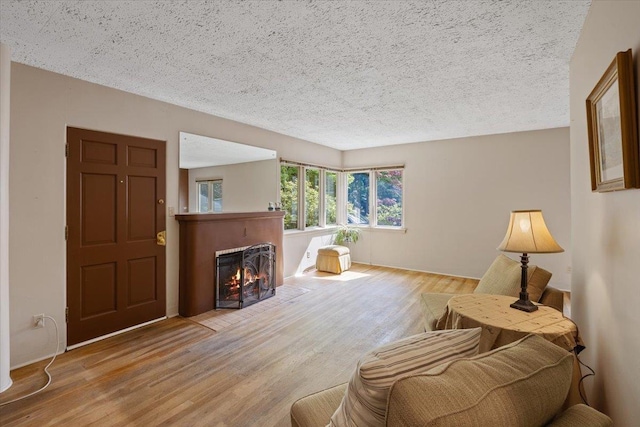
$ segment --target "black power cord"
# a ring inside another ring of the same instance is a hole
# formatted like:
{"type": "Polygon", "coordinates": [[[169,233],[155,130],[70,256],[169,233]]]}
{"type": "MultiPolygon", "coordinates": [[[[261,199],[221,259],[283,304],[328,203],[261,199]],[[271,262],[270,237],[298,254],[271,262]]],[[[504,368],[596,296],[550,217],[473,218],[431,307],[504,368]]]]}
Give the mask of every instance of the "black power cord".
{"type": "Polygon", "coordinates": [[[583,366],[589,370],[589,373],[586,374],[581,377],[578,383],[578,387],[581,399],[582,399],[584,403],[588,406],[590,406],[586,397],[583,392],[583,389],[582,384],[585,379],[591,376],[595,376],[595,371],[590,367],[581,361],[579,357],[578,356],[578,351],[575,351],[575,356],[579,364],[583,366]]]}

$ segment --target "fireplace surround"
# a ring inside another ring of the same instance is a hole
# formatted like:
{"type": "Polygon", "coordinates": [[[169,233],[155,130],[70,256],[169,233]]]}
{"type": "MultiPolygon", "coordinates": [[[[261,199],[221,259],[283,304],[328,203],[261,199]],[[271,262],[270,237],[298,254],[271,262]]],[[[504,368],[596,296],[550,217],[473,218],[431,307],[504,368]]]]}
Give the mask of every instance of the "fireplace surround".
{"type": "Polygon", "coordinates": [[[265,242],[269,242],[275,245],[275,286],[283,285],[284,258],[283,249],[283,211],[263,211],[258,212],[224,213],[193,213],[176,215],[175,219],[180,223],[180,258],[179,311],[180,315],[186,317],[198,315],[215,308],[216,252],[231,248],[247,247],[265,242]]]}

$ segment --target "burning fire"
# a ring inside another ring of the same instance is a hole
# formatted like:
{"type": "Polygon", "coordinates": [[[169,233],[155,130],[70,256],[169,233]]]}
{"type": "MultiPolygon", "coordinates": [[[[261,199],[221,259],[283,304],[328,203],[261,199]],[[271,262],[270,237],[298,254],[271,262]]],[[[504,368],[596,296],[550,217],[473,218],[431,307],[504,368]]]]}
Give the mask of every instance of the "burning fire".
{"type": "MultiPolygon", "coordinates": [[[[240,288],[242,277],[240,268],[238,268],[236,274],[231,277],[227,284],[230,288],[234,290],[240,288]]],[[[244,269],[244,285],[252,284],[259,281],[261,279],[266,279],[258,275],[253,275],[249,269],[244,269]]]]}

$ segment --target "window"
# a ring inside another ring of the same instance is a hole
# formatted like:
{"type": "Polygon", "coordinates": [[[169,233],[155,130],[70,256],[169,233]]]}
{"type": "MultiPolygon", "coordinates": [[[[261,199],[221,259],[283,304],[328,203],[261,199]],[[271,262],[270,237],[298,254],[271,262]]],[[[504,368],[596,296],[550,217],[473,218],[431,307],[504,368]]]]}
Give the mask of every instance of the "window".
{"type": "Polygon", "coordinates": [[[320,225],[320,169],[305,168],[305,227],[316,227],[320,225]]]}
{"type": "Polygon", "coordinates": [[[337,225],[337,172],[329,171],[325,171],[325,189],[324,193],[325,215],[325,225],[337,225]]]}
{"type": "Polygon", "coordinates": [[[305,229],[315,227],[335,226],[340,223],[374,227],[385,227],[398,228],[403,227],[403,168],[379,168],[345,172],[282,162],[281,167],[281,191],[280,196],[282,209],[285,213],[284,226],[285,230],[305,229]]]}
{"type": "Polygon", "coordinates": [[[403,187],[402,183],[403,169],[383,170],[350,172],[346,173],[347,183],[347,202],[346,211],[348,224],[365,225],[389,227],[403,227],[403,187]],[[369,214],[375,210],[375,217],[369,214]],[[370,184],[373,178],[374,184],[370,184]],[[375,199],[375,204],[371,202],[375,199]]]}
{"type": "Polygon", "coordinates": [[[336,225],[338,213],[337,204],[338,182],[339,172],[316,167],[281,163],[280,183],[281,191],[280,196],[282,209],[285,213],[285,230],[310,228],[315,227],[323,227],[327,225],[336,225]],[[298,216],[298,212],[305,213],[298,216]]]}
{"type": "Polygon", "coordinates": [[[401,227],[403,223],[403,208],[402,204],[403,200],[402,170],[397,169],[395,170],[381,170],[375,172],[376,188],[376,214],[378,226],[384,226],[401,227]]]}
{"type": "Polygon", "coordinates": [[[209,180],[207,181],[197,181],[198,195],[198,212],[222,212],[222,180],[209,180]]]}
{"type": "Polygon", "coordinates": [[[298,185],[299,168],[300,167],[282,164],[281,167],[280,180],[281,178],[281,205],[282,209],[285,213],[284,222],[284,229],[286,230],[298,228],[298,210],[299,206],[298,185]]]}
{"type": "Polygon", "coordinates": [[[347,222],[350,224],[360,224],[365,225],[369,224],[369,212],[370,208],[369,203],[370,183],[370,173],[368,172],[351,172],[347,173],[347,222]]]}

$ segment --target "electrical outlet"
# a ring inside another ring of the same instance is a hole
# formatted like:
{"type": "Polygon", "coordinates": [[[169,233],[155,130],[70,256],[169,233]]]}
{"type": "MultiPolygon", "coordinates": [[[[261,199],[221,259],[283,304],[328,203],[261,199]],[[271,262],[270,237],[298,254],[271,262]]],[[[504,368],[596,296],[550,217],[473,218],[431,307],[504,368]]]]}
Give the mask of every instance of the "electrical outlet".
{"type": "Polygon", "coordinates": [[[306,254],[307,259],[311,258],[310,257],[310,253],[311,252],[307,251],[306,254]]]}
{"type": "Polygon", "coordinates": [[[572,272],[572,268],[571,266],[567,266],[566,272],[569,274],[572,272]]]}
{"type": "Polygon", "coordinates": [[[45,325],[45,319],[44,314],[33,315],[34,327],[37,328],[43,328],[45,325]]]}
{"type": "Polygon", "coordinates": [[[170,206],[168,208],[168,216],[173,217],[171,216],[175,216],[175,211],[174,207],[170,206]]]}

